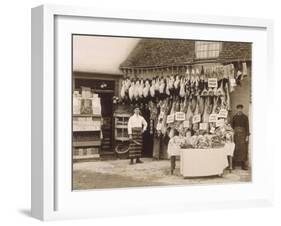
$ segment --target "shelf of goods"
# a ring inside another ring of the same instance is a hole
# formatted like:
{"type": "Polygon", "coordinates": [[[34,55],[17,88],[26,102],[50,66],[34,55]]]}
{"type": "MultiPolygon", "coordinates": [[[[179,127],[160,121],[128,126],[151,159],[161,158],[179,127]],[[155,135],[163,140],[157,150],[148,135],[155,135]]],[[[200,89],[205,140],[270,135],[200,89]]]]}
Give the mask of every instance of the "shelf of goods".
{"type": "Polygon", "coordinates": [[[87,87],[81,87],[81,90],[73,92],[73,122],[72,126],[73,136],[73,161],[79,160],[90,159],[96,159],[100,157],[101,138],[102,136],[101,131],[102,121],[101,110],[100,99],[97,94],[92,93],[91,89],[87,87]]]}
{"type": "Polygon", "coordinates": [[[73,160],[94,159],[99,158],[100,156],[99,151],[100,153],[101,139],[101,115],[87,114],[74,114],[73,117],[73,149],[74,151],[73,156],[73,160]]]}

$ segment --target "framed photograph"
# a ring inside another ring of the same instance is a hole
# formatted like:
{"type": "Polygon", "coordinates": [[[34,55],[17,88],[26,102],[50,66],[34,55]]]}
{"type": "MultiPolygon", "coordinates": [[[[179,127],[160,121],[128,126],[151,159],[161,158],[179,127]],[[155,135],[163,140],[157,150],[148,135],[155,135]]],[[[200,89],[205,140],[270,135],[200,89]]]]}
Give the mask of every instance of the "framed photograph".
{"type": "Polygon", "coordinates": [[[32,9],[32,216],[44,220],[96,217],[183,211],[199,209],[251,207],[271,205],[273,201],[273,181],[271,177],[273,167],[272,150],[267,136],[270,132],[267,122],[271,105],[273,56],[273,24],[271,20],[232,17],[200,16],[185,14],[114,11],[65,6],[44,5],[32,9]]]}

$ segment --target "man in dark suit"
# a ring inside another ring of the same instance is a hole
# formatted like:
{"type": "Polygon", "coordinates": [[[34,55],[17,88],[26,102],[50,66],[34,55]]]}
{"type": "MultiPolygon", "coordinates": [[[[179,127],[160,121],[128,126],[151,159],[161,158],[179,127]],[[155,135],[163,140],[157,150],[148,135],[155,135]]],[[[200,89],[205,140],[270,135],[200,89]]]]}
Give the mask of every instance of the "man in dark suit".
{"type": "Polygon", "coordinates": [[[247,116],[243,113],[243,106],[244,105],[240,104],[236,106],[237,110],[237,112],[234,116],[231,123],[232,127],[234,130],[234,140],[235,144],[234,159],[234,168],[235,166],[236,165],[241,165],[243,170],[248,170],[248,145],[250,133],[249,130],[249,120],[247,116]]]}

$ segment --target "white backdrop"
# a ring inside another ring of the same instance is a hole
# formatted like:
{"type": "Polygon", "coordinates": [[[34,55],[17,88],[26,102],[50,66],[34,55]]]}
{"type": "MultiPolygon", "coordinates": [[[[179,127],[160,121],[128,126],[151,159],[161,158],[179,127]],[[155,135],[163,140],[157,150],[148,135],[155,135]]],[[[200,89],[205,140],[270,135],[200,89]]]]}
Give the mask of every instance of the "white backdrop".
{"type": "MultiPolygon", "coordinates": [[[[0,169],[1,174],[0,211],[1,215],[0,220],[0,225],[34,225],[42,223],[29,217],[30,199],[30,84],[30,8],[43,3],[52,3],[51,1],[29,0],[24,1],[16,0],[2,2],[0,12],[1,33],[0,37],[1,75],[1,97],[0,124],[1,158],[0,169]]],[[[281,187],[280,181],[281,175],[281,155],[275,147],[275,172],[270,175],[275,177],[276,205],[271,208],[244,209],[188,212],[184,214],[175,214],[123,217],[111,219],[101,219],[65,222],[54,222],[49,224],[64,225],[91,225],[95,224],[102,225],[137,225],[150,224],[173,225],[177,224],[202,225],[210,224],[223,225],[255,224],[280,225],[281,199],[280,195],[281,187]]],[[[195,14],[227,15],[271,18],[275,18],[275,50],[281,50],[280,42],[281,38],[281,22],[280,7],[276,1],[270,0],[261,0],[258,4],[251,1],[236,0],[228,3],[222,0],[205,1],[199,0],[190,2],[177,0],[167,2],[143,0],[139,2],[133,1],[107,1],[81,0],[78,4],[96,7],[126,9],[152,10],[156,12],[160,10],[176,12],[183,12],[195,14]]],[[[275,94],[276,108],[272,110],[272,123],[271,127],[273,140],[272,147],[278,145],[280,122],[279,117],[281,113],[279,100],[280,92],[276,90],[281,82],[280,76],[276,76],[276,85],[275,94]]],[[[280,67],[278,62],[281,58],[280,52],[275,51],[275,74],[281,75],[280,67]]],[[[79,2],[72,0],[56,0],[56,4],[76,4],[79,2]]]]}

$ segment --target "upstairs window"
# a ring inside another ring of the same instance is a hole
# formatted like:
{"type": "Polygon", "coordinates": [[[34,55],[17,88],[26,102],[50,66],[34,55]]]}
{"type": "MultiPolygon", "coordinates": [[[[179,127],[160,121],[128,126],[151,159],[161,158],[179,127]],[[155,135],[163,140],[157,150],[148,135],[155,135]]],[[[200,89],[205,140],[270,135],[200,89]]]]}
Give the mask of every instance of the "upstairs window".
{"type": "Polygon", "coordinates": [[[200,41],[196,41],[195,44],[196,59],[201,59],[216,58],[218,57],[221,50],[222,43],[220,42],[214,42],[200,41]]]}

